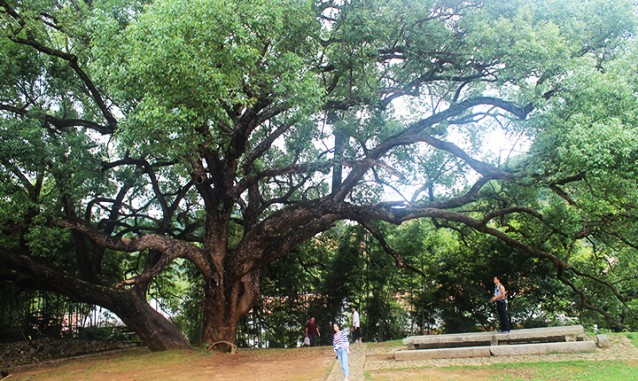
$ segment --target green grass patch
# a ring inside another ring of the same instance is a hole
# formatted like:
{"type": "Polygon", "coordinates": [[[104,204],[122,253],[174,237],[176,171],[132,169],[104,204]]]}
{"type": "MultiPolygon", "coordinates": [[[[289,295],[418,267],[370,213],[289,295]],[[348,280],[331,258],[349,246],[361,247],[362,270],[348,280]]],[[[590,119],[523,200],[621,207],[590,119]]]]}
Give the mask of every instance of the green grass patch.
{"type": "Polygon", "coordinates": [[[638,360],[634,362],[612,361],[575,361],[499,364],[487,366],[457,366],[434,368],[430,367],[389,369],[373,371],[366,374],[366,380],[377,381],[392,381],[396,380],[411,381],[423,380],[458,381],[491,381],[495,380],[510,381],[638,381],[638,360]]]}
{"type": "Polygon", "coordinates": [[[630,339],[635,346],[638,347],[638,332],[625,332],[627,333],[623,333],[626,337],[630,339]]]}
{"type": "Polygon", "coordinates": [[[498,364],[493,368],[502,370],[504,373],[502,380],[513,381],[518,381],[522,380],[529,381],[583,381],[598,380],[602,381],[623,380],[638,380],[638,362],[631,364],[620,361],[570,361],[566,362],[549,362],[506,364],[498,364]]]}

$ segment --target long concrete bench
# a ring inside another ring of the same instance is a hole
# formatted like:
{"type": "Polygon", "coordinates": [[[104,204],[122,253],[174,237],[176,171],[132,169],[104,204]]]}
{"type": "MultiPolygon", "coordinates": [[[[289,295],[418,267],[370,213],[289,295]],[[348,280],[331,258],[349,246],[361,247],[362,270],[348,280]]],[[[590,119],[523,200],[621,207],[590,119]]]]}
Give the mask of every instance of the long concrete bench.
{"type": "Polygon", "coordinates": [[[558,353],[575,353],[592,352],[596,350],[596,343],[593,341],[577,341],[573,342],[560,342],[529,344],[487,346],[431,349],[402,350],[394,353],[395,360],[403,361],[410,360],[421,360],[451,358],[486,357],[495,356],[505,356],[534,355],[558,353]]]}
{"type": "Polygon", "coordinates": [[[509,343],[564,342],[575,341],[578,335],[584,334],[584,328],[580,325],[571,325],[573,326],[552,327],[514,330],[506,334],[490,332],[481,332],[452,334],[411,336],[404,339],[402,343],[411,349],[449,348],[460,347],[483,346],[497,345],[503,342],[509,343]]]}
{"type": "Polygon", "coordinates": [[[402,341],[410,349],[395,352],[394,356],[396,360],[412,360],[469,357],[510,356],[534,354],[591,352],[596,350],[596,342],[591,340],[583,340],[584,334],[584,329],[580,324],[571,326],[539,328],[515,330],[505,334],[501,333],[486,332],[437,335],[413,336],[407,338],[402,341]]]}
{"type": "Polygon", "coordinates": [[[491,357],[490,346],[481,346],[479,347],[444,348],[434,349],[426,349],[402,350],[394,352],[394,356],[395,360],[403,361],[414,360],[436,359],[449,358],[487,357],[491,357]]]}
{"type": "Polygon", "coordinates": [[[493,356],[508,356],[525,355],[540,354],[563,353],[573,353],[592,352],[596,350],[596,343],[593,341],[578,341],[574,342],[564,342],[542,343],[533,344],[505,345],[491,346],[490,351],[493,356]]]}

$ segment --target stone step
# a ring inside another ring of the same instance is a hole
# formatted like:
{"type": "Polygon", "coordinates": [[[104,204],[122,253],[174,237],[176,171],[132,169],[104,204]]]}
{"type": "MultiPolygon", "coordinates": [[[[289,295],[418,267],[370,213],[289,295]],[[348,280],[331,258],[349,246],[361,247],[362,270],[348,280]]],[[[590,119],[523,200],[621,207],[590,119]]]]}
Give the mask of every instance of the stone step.
{"type": "Polygon", "coordinates": [[[449,348],[427,349],[402,350],[394,352],[395,360],[403,361],[414,360],[434,359],[451,358],[485,357],[491,357],[490,346],[482,346],[480,347],[471,347],[449,348]]]}
{"type": "Polygon", "coordinates": [[[403,350],[394,353],[395,360],[403,361],[410,360],[419,360],[449,358],[462,358],[479,357],[502,356],[532,355],[539,354],[564,353],[573,353],[592,352],[596,350],[596,343],[593,341],[575,341],[573,342],[560,342],[529,344],[507,345],[481,346],[449,348],[425,349],[403,350]]]}
{"type": "Polygon", "coordinates": [[[563,353],[573,353],[592,352],[596,350],[596,343],[593,341],[577,341],[573,342],[560,342],[531,344],[509,345],[490,346],[490,350],[493,356],[508,356],[527,355],[540,354],[563,353]]]}
{"type": "Polygon", "coordinates": [[[570,326],[538,328],[514,330],[506,334],[491,332],[481,332],[435,335],[429,335],[411,336],[404,339],[402,343],[412,349],[446,348],[475,346],[496,345],[500,342],[516,343],[525,342],[556,342],[575,341],[577,336],[584,334],[584,328],[580,325],[574,325],[570,326]]]}

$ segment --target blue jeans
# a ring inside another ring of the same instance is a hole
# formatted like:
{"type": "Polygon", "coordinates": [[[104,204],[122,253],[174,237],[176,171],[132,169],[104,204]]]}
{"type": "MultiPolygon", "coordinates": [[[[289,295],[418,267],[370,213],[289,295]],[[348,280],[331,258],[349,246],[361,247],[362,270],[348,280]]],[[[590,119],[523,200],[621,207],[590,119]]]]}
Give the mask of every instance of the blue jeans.
{"type": "Polygon", "coordinates": [[[344,377],[349,377],[348,357],[348,353],[346,349],[342,348],[338,348],[336,351],[338,358],[340,364],[344,375],[344,377]]]}

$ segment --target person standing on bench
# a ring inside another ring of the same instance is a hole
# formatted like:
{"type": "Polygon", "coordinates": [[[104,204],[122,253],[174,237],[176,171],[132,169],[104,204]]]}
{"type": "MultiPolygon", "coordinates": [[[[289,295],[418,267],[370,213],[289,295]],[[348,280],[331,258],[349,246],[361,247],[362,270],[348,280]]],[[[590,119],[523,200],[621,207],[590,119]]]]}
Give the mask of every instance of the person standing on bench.
{"type": "Polygon", "coordinates": [[[508,317],[506,297],[507,293],[506,290],[500,281],[498,277],[495,276],[494,279],[495,288],[494,289],[494,296],[492,297],[492,301],[496,302],[500,323],[500,333],[509,333],[510,331],[509,317],[508,317]]]}

